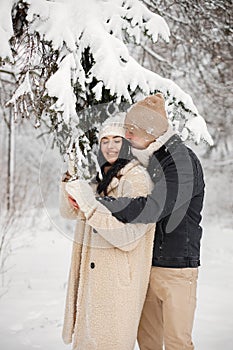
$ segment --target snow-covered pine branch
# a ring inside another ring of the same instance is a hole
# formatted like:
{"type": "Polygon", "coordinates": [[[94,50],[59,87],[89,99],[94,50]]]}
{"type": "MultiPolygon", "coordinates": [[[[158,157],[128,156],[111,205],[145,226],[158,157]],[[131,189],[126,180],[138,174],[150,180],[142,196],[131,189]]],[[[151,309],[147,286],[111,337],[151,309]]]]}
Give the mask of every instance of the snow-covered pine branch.
{"type": "Polygon", "coordinates": [[[203,139],[212,145],[212,140],[207,130],[204,119],[199,115],[191,97],[172,81],[164,78],[138,64],[130,54],[127,45],[139,44],[143,35],[147,34],[155,43],[160,35],[167,43],[170,35],[168,25],[161,16],[152,12],[139,0],[68,0],[57,0],[53,1],[39,0],[2,0],[0,6],[0,31],[5,39],[0,41],[0,56],[16,65],[19,55],[23,64],[15,71],[18,76],[19,85],[10,101],[16,105],[26,99],[31,101],[34,113],[38,113],[37,118],[51,115],[47,112],[53,111],[52,116],[57,115],[61,116],[59,123],[72,124],[72,120],[76,118],[76,111],[98,102],[107,102],[104,93],[108,92],[109,100],[134,102],[136,98],[135,91],[141,91],[141,97],[159,91],[163,92],[167,100],[171,118],[176,118],[176,110],[182,105],[183,131],[185,137],[191,136],[195,141],[203,139]],[[88,63],[85,59],[84,54],[88,55],[88,63]],[[25,41],[21,41],[24,32],[25,41]],[[24,65],[23,57],[27,58],[24,65]]]}

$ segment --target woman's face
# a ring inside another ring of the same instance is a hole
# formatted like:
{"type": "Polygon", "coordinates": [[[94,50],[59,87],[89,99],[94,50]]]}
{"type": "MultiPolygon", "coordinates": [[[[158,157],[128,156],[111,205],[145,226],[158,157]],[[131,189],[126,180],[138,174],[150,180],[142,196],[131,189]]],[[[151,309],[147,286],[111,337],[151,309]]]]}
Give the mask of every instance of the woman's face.
{"type": "Polygon", "coordinates": [[[101,150],[105,159],[111,164],[113,164],[118,158],[122,145],[122,137],[118,136],[106,136],[101,139],[101,145],[100,143],[101,150]]]}

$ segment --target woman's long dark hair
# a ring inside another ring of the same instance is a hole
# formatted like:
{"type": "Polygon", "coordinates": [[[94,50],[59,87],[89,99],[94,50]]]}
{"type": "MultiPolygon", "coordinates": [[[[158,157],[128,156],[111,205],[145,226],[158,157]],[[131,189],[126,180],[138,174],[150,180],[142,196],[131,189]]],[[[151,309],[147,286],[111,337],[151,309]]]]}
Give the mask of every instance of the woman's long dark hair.
{"type": "Polygon", "coordinates": [[[98,183],[97,190],[98,194],[104,193],[102,194],[107,195],[107,188],[113,178],[113,177],[117,176],[118,172],[127,164],[133,159],[133,156],[131,152],[131,147],[129,141],[128,141],[124,138],[122,138],[122,144],[121,149],[119,153],[118,159],[112,165],[109,163],[107,161],[104,157],[100,146],[97,158],[101,170],[102,176],[102,180],[100,179],[99,174],[97,174],[96,179],[98,183]],[[110,166],[110,168],[105,174],[105,167],[107,167],[110,166]]]}

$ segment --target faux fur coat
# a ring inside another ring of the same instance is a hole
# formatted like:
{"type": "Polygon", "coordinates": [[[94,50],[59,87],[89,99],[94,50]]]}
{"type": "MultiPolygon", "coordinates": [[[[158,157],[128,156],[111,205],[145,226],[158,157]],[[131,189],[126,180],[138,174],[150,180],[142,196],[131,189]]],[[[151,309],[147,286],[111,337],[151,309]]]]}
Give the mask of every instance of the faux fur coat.
{"type": "MultiPolygon", "coordinates": [[[[90,218],[86,219],[81,212],[75,209],[70,205],[65,187],[65,183],[61,183],[60,200],[60,211],[62,216],[71,219],[76,219],[77,222],[72,254],[65,309],[65,314],[63,330],[63,339],[65,343],[72,343],[74,350],[133,350],[135,345],[140,317],[146,295],[151,267],[154,234],[155,230],[155,224],[124,224],[116,220],[106,208],[100,203],[90,218]]],[[[152,183],[147,172],[135,159],[118,172],[118,177],[113,179],[108,188],[108,195],[113,197],[128,196],[134,197],[146,195],[152,191],[152,183]]]]}

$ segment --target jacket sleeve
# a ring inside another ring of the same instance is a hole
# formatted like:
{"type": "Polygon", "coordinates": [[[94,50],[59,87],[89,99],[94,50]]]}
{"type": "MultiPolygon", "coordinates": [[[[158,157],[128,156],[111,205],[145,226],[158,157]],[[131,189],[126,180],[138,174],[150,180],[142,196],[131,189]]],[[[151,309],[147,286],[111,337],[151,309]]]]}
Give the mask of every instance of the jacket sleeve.
{"type": "MultiPolygon", "coordinates": [[[[153,224],[148,225],[143,223],[133,224],[129,223],[125,224],[117,220],[111,213],[107,208],[100,203],[99,202],[97,208],[93,213],[90,218],[87,219],[87,223],[93,227],[104,239],[114,246],[122,250],[127,251],[134,249],[137,245],[141,237],[149,230],[155,230],[155,225],[153,224]]],[[[149,184],[150,180],[147,173],[144,171],[138,171],[135,177],[129,174],[128,181],[124,181],[122,188],[122,192],[127,195],[134,196],[137,194],[145,195],[149,192],[151,188],[149,184]]]]}
{"type": "Polygon", "coordinates": [[[112,215],[122,222],[127,223],[154,223],[178,210],[182,212],[178,213],[180,217],[184,214],[188,207],[193,195],[196,195],[200,189],[197,183],[198,182],[196,169],[193,166],[191,159],[185,152],[178,152],[168,159],[162,168],[155,167],[157,174],[149,173],[155,182],[154,188],[151,194],[146,197],[128,198],[123,198],[123,197],[115,199],[111,198],[98,198],[98,200],[108,208],[112,213],[112,215]]]}

